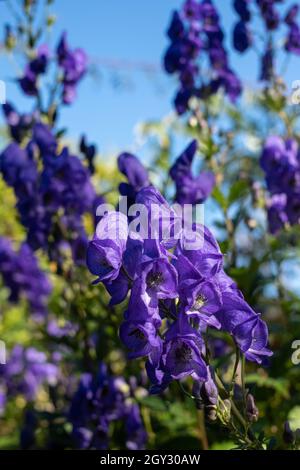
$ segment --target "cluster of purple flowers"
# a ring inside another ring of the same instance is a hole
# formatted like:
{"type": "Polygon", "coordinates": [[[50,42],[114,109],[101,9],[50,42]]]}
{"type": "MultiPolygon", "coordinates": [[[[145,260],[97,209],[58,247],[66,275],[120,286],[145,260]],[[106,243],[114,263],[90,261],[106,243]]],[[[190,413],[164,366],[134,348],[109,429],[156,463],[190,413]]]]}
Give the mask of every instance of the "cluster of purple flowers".
{"type": "Polygon", "coordinates": [[[148,185],[136,191],[135,202],[146,208],[148,216],[148,229],[146,233],[132,231],[132,221],[119,211],[111,211],[105,214],[98,225],[94,239],[90,242],[87,253],[87,263],[91,273],[97,276],[96,282],[102,282],[111,296],[111,304],[120,304],[130,292],[128,304],[120,330],[120,338],[130,351],[130,358],[147,357],[146,367],[152,386],[152,392],[159,392],[166,388],[172,380],[181,379],[187,376],[191,376],[202,385],[213,380],[206,359],[206,349],[203,336],[208,327],[224,330],[232,336],[236,344],[248,360],[263,363],[271,353],[267,348],[268,334],[267,327],[260,317],[247,303],[233,281],[225,273],[223,267],[223,257],[217,242],[214,237],[206,227],[195,223],[190,231],[182,228],[179,236],[174,236],[177,214],[153,185],[148,185]],[[153,205],[160,208],[154,221],[151,215],[153,205]],[[199,243],[192,247],[186,242],[195,236],[199,243]]]}
{"type": "Polygon", "coordinates": [[[94,378],[92,374],[85,373],[81,378],[78,389],[73,398],[69,415],[69,419],[73,427],[72,434],[76,447],[82,449],[92,449],[105,450],[109,448],[109,431],[111,423],[122,420],[125,424],[126,444],[126,448],[132,450],[143,449],[147,440],[147,436],[140,413],[139,407],[133,398],[131,388],[126,382],[123,377],[114,376],[109,374],[105,365],[101,364],[98,373],[94,378]]]}
{"type": "MultiPolygon", "coordinates": [[[[279,28],[283,21],[288,27],[288,35],[285,41],[285,50],[291,53],[300,54],[300,28],[296,21],[297,13],[298,15],[299,6],[295,4],[291,6],[285,16],[281,18],[279,13],[276,9],[276,3],[280,3],[282,0],[257,0],[256,2],[258,6],[266,28],[269,33],[279,28]]],[[[269,81],[274,77],[274,46],[269,36],[262,59],[260,80],[269,81]]]]}
{"type": "MultiPolygon", "coordinates": [[[[68,44],[67,41],[66,33],[63,33],[56,49],[55,59],[59,67],[62,72],[62,76],[60,80],[62,85],[62,102],[65,104],[70,104],[76,99],[76,89],[79,82],[83,77],[87,70],[88,60],[85,52],[82,48],[71,49],[68,44]]],[[[47,72],[48,67],[51,57],[51,55],[47,45],[40,45],[35,52],[35,57],[27,64],[23,75],[19,80],[22,91],[29,96],[36,96],[39,94],[38,83],[38,78],[47,72]]]]}
{"type": "Polygon", "coordinates": [[[175,106],[178,114],[184,114],[189,108],[189,102],[192,97],[201,97],[216,93],[221,87],[233,102],[235,101],[242,91],[241,83],[230,67],[227,53],[224,44],[224,34],[221,27],[218,13],[212,0],[186,0],[181,11],[174,11],[168,33],[171,43],[166,52],[164,59],[165,70],[170,74],[177,73],[180,83],[180,88],[175,98],[175,106]],[[210,69],[210,76],[208,81],[204,83],[204,72],[201,67],[206,57],[209,61],[210,69]]]}
{"type": "Polygon", "coordinates": [[[11,398],[19,395],[23,395],[26,401],[30,402],[34,401],[38,392],[43,384],[55,385],[58,375],[58,370],[57,366],[47,361],[46,354],[31,347],[27,349],[17,344],[11,351],[8,361],[5,365],[0,365],[0,412],[4,413],[7,397],[11,398]]]}
{"type": "Polygon", "coordinates": [[[70,154],[67,148],[58,153],[58,145],[53,134],[47,126],[38,122],[33,125],[30,141],[23,148],[16,142],[10,143],[0,156],[0,170],[6,183],[13,188],[17,199],[17,206],[22,224],[27,228],[27,242],[34,250],[41,248],[48,250],[51,259],[59,260],[59,251],[69,243],[76,260],[82,258],[81,252],[87,242],[82,217],[85,212],[92,212],[94,200],[96,196],[90,178],[90,172],[79,158],[70,154]]]}
{"type": "Polygon", "coordinates": [[[9,300],[12,302],[17,302],[24,297],[29,304],[31,313],[34,318],[38,320],[44,318],[47,313],[47,300],[51,290],[51,286],[45,273],[39,268],[37,260],[34,254],[28,244],[23,243],[18,251],[14,251],[9,240],[0,236],[0,274],[6,287],[10,290],[9,300]]]}
{"type": "Polygon", "coordinates": [[[261,157],[261,165],[266,175],[266,183],[271,196],[267,202],[269,225],[271,233],[276,233],[287,224],[293,225],[299,223],[300,219],[300,154],[298,144],[294,139],[289,139],[285,140],[277,136],[270,136],[267,140],[264,146],[261,157]]]}

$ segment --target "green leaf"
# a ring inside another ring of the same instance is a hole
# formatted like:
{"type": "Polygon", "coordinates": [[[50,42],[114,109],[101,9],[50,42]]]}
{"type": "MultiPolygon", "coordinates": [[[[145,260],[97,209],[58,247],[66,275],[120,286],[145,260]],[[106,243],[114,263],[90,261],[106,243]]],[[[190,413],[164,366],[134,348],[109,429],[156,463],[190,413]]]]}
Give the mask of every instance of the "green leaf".
{"type": "Polygon", "coordinates": [[[230,205],[237,201],[239,199],[245,196],[249,191],[249,187],[248,183],[244,180],[239,180],[241,181],[236,181],[231,187],[228,198],[228,205],[230,205]]]}

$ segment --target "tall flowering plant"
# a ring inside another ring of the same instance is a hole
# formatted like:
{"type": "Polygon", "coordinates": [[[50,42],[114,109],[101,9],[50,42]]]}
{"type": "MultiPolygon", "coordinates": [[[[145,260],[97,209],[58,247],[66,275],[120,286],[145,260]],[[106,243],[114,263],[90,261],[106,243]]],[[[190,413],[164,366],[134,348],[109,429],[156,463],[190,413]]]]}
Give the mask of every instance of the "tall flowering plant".
{"type": "MultiPolygon", "coordinates": [[[[61,107],[71,105],[80,91],[80,83],[89,72],[90,60],[84,50],[71,46],[66,32],[60,35],[53,50],[45,43],[43,32],[54,25],[54,16],[49,12],[40,28],[39,1],[22,1],[13,24],[5,26],[4,49],[10,54],[19,54],[24,66],[14,83],[33,105],[29,112],[21,112],[10,102],[3,106],[7,141],[0,155],[1,189],[9,209],[2,209],[10,223],[0,224],[1,337],[7,344],[7,363],[0,366],[0,413],[15,437],[9,447],[35,448],[126,449],[161,448],[229,448],[248,449],[297,448],[297,392],[299,372],[290,359],[290,346],[299,330],[296,314],[300,299],[283,269],[292,269],[292,258],[298,259],[299,219],[299,164],[297,110],[289,107],[289,97],[278,71],[281,58],[299,54],[298,6],[275,0],[233,0],[230,39],[240,61],[252,48],[259,56],[259,89],[247,90],[234,64],[218,4],[211,0],[185,0],[181,9],[172,13],[163,60],[164,70],[178,83],[173,116],[158,123],[144,123],[139,129],[158,136],[149,171],[139,158],[127,151],[120,154],[111,172],[110,161],[97,157],[97,148],[81,135],[77,147],[68,145],[59,119],[61,107]],[[176,159],[172,144],[179,128],[187,145],[176,159]],[[246,93],[248,106],[243,106],[246,93]]],[[[44,4],[51,9],[52,0],[44,4]]]]}

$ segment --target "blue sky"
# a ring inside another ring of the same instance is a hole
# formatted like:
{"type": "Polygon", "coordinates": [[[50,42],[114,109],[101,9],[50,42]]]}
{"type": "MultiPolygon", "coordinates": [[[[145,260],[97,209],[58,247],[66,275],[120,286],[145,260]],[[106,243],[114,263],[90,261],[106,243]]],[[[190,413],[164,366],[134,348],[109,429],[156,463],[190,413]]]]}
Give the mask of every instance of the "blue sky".
{"type": "MultiPolygon", "coordinates": [[[[132,0],[87,0],[86,2],[70,0],[58,0],[52,8],[58,18],[51,41],[54,46],[61,30],[68,30],[70,45],[84,47],[93,63],[97,63],[102,77],[99,81],[89,76],[80,86],[78,99],[73,107],[65,108],[61,116],[61,124],[68,126],[70,136],[74,137],[84,132],[88,135],[89,139],[96,142],[101,153],[105,152],[130,149],[134,140],[134,127],[140,121],[158,119],[172,111],[171,103],[176,84],[174,80],[163,73],[161,69],[161,58],[167,44],[165,33],[172,9],[182,4],[182,0],[154,0],[150,1],[132,0]],[[128,83],[126,87],[117,88],[112,86],[111,73],[101,67],[102,62],[116,64],[128,83]],[[155,68],[156,72],[153,79],[134,66],[138,64],[149,64],[155,68]]],[[[257,76],[257,61],[255,53],[251,51],[241,58],[235,53],[232,58],[233,66],[244,80],[254,84],[257,76]]],[[[229,31],[236,17],[231,7],[231,0],[223,0],[216,3],[222,3],[222,23],[229,31]]],[[[21,108],[30,106],[30,100],[21,97],[15,84],[8,82],[8,99],[16,103],[21,108]]],[[[293,58],[287,79],[289,83],[300,78],[299,58],[293,58]]],[[[13,74],[13,68],[7,65],[7,58],[0,57],[0,78],[5,80],[13,74]]],[[[3,0],[0,4],[0,17],[3,24],[8,18],[3,0]]]]}

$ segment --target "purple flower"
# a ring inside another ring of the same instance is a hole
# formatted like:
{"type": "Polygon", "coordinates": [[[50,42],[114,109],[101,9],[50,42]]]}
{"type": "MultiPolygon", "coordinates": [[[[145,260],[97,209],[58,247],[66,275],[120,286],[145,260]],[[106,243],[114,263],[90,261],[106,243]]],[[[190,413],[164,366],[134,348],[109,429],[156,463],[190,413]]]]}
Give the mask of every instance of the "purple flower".
{"type": "Polygon", "coordinates": [[[261,319],[259,315],[253,311],[249,305],[240,296],[235,295],[231,292],[225,292],[223,295],[223,305],[218,317],[219,320],[223,329],[231,334],[234,338],[237,344],[248,360],[260,363],[264,363],[267,357],[272,355],[271,351],[267,349],[268,337],[268,332],[266,324],[261,319]]]}
{"type": "Polygon", "coordinates": [[[126,418],[125,422],[127,438],[126,441],[126,447],[130,450],[140,450],[145,448],[145,444],[147,441],[147,434],[144,427],[139,407],[136,403],[134,403],[126,407],[126,418]]]}
{"type": "Polygon", "coordinates": [[[284,194],[274,194],[267,203],[268,213],[268,219],[270,231],[273,234],[277,233],[281,228],[283,228],[286,223],[288,223],[287,206],[287,195],[283,193],[284,194]]]}
{"type": "Polygon", "coordinates": [[[167,32],[168,35],[171,40],[175,40],[183,37],[185,29],[184,24],[178,12],[174,10],[172,19],[169,28],[167,32]]]}
{"type": "Polygon", "coordinates": [[[160,258],[145,262],[141,266],[141,274],[143,289],[153,300],[162,299],[177,298],[177,270],[169,263],[168,259],[160,258]]]}
{"type": "Polygon", "coordinates": [[[11,398],[21,394],[27,401],[33,401],[37,394],[43,384],[55,385],[58,377],[58,369],[56,365],[47,362],[47,358],[45,353],[39,351],[34,348],[25,349],[21,346],[17,345],[11,351],[7,362],[5,366],[0,367],[0,385],[5,386],[7,397],[11,398]]]}
{"type": "Polygon", "coordinates": [[[91,273],[98,276],[97,282],[104,281],[110,281],[114,280],[118,277],[122,264],[122,258],[125,250],[128,233],[127,218],[122,214],[118,212],[110,212],[100,221],[97,228],[97,232],[93,240],[89,244],[87,252],[87,264],[91,273]]]}
{"type": "Polygon", "coordinates": [[[233,43],[236,50],[242,53],[243,53],[250,47],[252,42],[252,38],[251,33],[246,23],[242,21],[241,21],[236,24],[236,25],[233,32],[233,43]]]}
{"type": "Polygon", "coordinates": [[[199,399],[206,405],[217,405],[218,401],[218,390],[216,385],[213,379],[213,372],[211,368],[207,365],[207,379],[204,381],[198,381],[194,382],[193,387],[193,394],[199,399]]]}
{"type": "Polygon", "coordinates": [[[23,149],[16,143],[11,143],[3,152],[0,156],[0,170],[6,183],[10,186],[15,187],[19,184],[26,184],[26,181],[29,176],[31,181],[37,177],[37,172],[35,163],[29,159],[27,152],[23,149]]]}
{"type": "Polygon", "coordinates": [[[141,190],[141,189],[150,185],[149,179],[147,171],[137,158],[133,155],[125,152],[119,155],[118,160],[118,166],[119,170],[122,174],[126,176],[128,183],[121,183],[119,187],[120,194],[123,196],[129,196],[129,203],[134,203],[137,192],[141,190]]]}
{"type": "Polygon", "coordinates": [[[36,144],[43,155],[51,155],[56,152],[57,146],[57,142],[54,136],[49,127],[42,123],[39,122],[34,125],[32,139],[36,144]]]}
{"type": "Polygon", "coordinates": [[[37,113],[33,114],[27,113],[23,114],[19,114],[16,110],[13,105],[7,102],[2,107],[7,124],[9,128],[12,139],[19,143],[23,140],[23,139],[28,133],[33,123],[37,117],[37,113]]]}
{"type": "Polygon", "coordinates": [[[82,135],[80,142],[80,150],[83,154],[85,157],[88,163],[89,169],[92,175],[93,173],[94,175],[95,169],[94,161],[97,151],[96,146],[93,144],[89,144],[87,143],[85,135],[82,135]]]}
{"type": "MultiPolygon", "coordinates": [[[[230,68],[227,54],[223,43],[224,35],[220,25],[218,13],[211,0],[204,0],[199,3],[193,0],[185,1],[182,12],[174,12],[168,32],[168,36],[171,42],[164,56],[164,68],[168,74],[177,74],[179,79],[179,88],[174,99],[174,103],[177,113],[181,115],[189,110],[189,102],[192,97],[205,99],[210,94],[217,93],[221,86],[232,101],[236,100],[241,93],[241,83],[230,68]],[[212,80],[213,86],[208,83],[204,83],[205,72],[199,64],[205,63],[205,55],[209,58],[211,65],[215,72],[212,80]],[[209,94],[202,91],[209,88],[209,94]]],[[[245,38],[250,44],[250,35],[245,33],[242,39],[239,31],[239,48],[242,41],[245,48],[245,38]]]]}
{"type": "Polygon", "coordinates": [[[29,65],[29,67],[33,74],[37,75],[45,73],[47,68],[50,52],[49,54],[48,44],[44,44],[40,46],[39,47],[37,51],[36,58],[31,61],[29,65]]]}
{"type": "Polygon", "coordinates": [[[23,76],[20,80],[19,78],[19,83],[23,92],[27,95],[30,96],[35,96],[38,94],[37,81],[37,76],[33,73],[29,67],[27,67],[23,76]]]}
{"type": "Polygon", "coordinates": [[[220,27],[219,24],[219,16],[216,9],[213,4],[211,0],[203,0],[201,4],[201,18],[203,22],[203,27],[205,32],[208,33],[212,33],[219,32],[220,27]]]}
{"type": "Polygon", "coordinates": [[[197,141],[195,140],[191,142],[191,143],[178,158],[170,170],[170,175],[176,185],[176,201],[180,204],[192,204],[203,203],[211,192],[215,184],[215,176],[210,172],[203,172],[197,177],[193,177],[191,170],[192,163],[197,150],[197,141]]]}
{"type": "Polygon", "coordinates": [[[259,315],[253,315],[252,317],[240,324],[235,327],[233,331],[233,335],[237,343],[241,350],[245,355],[246,358],[251,361],[254,361],[260,364],[266,362],[267,357],[271,356],[272,352],[267,349],[268,337],[268,330],[266,324],[260,319],[259,315]]]}
{"type": "Polygon", "coordinates": [[[289,9],[286,15],[284,20],[287,25],[292,26],[295,22],[298,15],[299,9],[299,5],[297,4],[293,4],[289,9]]]}
{"type": "Polygon", "coordinates": [[[194,20],[198,20],[201,18],[202,10],[200,5],[198,1],[196,0],[186,0],[184,4],[183,9],[184,14],[188,20],[192,21],[194,20]]]}
{"type": "Polygon", "coordinates": [[[300,29],[297,23],[292,23],[290,26],[289,33],[286,42],[285,49],[289,52],[291,52],[295,54],[300,55],[300,29]]]}
{"type": "Polygon", "coordinates": [[[140,415],[138,406],[130,395],[130,389],[128,385],[122,377],[114,376],[109,374],[104,364],[100,364],[99,371],[95,377],[87,373],[82,375],[78,388],[72,399],[69,415],[69,420],[73,427],[72,432],[75,448],[106,450],[109,446],[109,437],[110,427],[112,423],[120,422],[125,422],[126,428],[126,446],[131,449],[139,449],[144,448],[147,438],[143,423],[140,415]]]}
{"type": "Polygon", "coordinates": [[[162,357],[163,370],[166,376],[172,379],[181,379],[187,376],[192,375],[200,380],[207,378],[207,371],[205,363],[202,358],[201,353],[203,345],[202,340],[195,330],[191,327],[185,319],[185,317],[180,317],[170,328],[166,334],[166,343],[165,341],[162,357]]]}
{"type": "Polygon", "coordinates": [[[71,104],[74,100],[76,96],[76,87],[78,83],[83,77],[87,70],[88,61],[86,53],[80,48],[73,50],[70,49],[67,40],[67,36],[64,32],[61,38],[57,47],[57,52],[58,62],[63,71],[63,102],[66,104],[71,104]]]}
{"type": "Polygon", "coordinates": [[[51,285],[45,273],[40,270],[37,260],[31,250],[29,246],[25,243],[21,246],[18,252],[14,251],[9,241],[5,238],[0,238],[0,273],[6,286],[10,289],[10,300],[17,303],[23,295],[28,302],[30,307],[30,313],[38,320],[43,319],[47,312],[47,300],[51,290],[51,285]]]}
{"type": "MultiPolygon", "coordinates": [[[[199,225],[193,227],[193,233],[198,240],[199,248],[195,249],[186,249],[186,244],[185,237],[189,238],[189,232],[185,233],[183,238],[180,241],[175,253],[177,257],[181,254],[184,255],[198,272],[201,277],[208,279],[211,277],[216,275],[221,270],[223,262],[223,257],[218,244],[213,235],[206,227],[199,225]]],[[[181,270],[181,267],[177,268],[181,270]]]]}
{"type": "Polygon", "coordinates": [[[126,346],[130,351],[129,358],[133,358],[144,357],[149,355],[156,350],[161,350],[161,340],[157,333],[157,331],[155,327],[151,321],[141,322],[136,321],[136,323],[128,320],[122,323],[120,329],[120,336],[121,340],[126,346]]]}
{"type": "Polygon", "coordinates": [[[277,29],[280,23],[280,19],[279,14],[276,10],[274,6],[275,1],[271,0],[256,0],[256,2],[260,9],[263,18],[267,29],[271,31],[277,29]]]}
{"type": "Polygon", "coordinates": [[[249,22],[251,18],[251,15],[249,10],[249,6],[250,0],[234,0],[234,3],[233,1],[235,11],[237,12],[243,22],[249,22]]]}
{"type": "Polygon", "coordinates": [[[268,44],[265,52],[262,58],[261,65],[260,80],[265,81],[269,81],[273,78],[274,74],[274,52],[273,48],[271,44],[268,44]]]}

